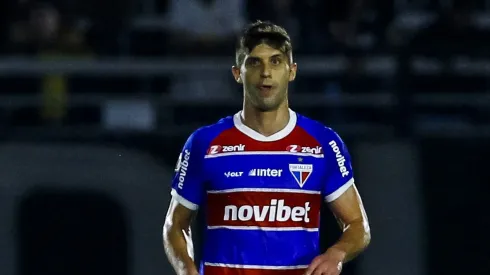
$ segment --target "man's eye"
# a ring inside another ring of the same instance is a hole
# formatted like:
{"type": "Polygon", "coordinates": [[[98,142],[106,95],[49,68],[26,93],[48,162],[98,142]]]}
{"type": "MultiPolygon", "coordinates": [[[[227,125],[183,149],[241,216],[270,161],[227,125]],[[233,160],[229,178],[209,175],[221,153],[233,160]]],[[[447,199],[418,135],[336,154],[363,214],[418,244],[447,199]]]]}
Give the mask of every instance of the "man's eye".
{"type": "Polygon", "coordinates": [[[258,66],[260,63],[258,60],[254,59],[248,59],[246,64],[249,66],[258,66]]]}
{"type": "Polygon", "coordinates": [[[271,62],[273,65],[277,65],[280,64],[281,61],[278,59],[272,59],[271,62]]]}

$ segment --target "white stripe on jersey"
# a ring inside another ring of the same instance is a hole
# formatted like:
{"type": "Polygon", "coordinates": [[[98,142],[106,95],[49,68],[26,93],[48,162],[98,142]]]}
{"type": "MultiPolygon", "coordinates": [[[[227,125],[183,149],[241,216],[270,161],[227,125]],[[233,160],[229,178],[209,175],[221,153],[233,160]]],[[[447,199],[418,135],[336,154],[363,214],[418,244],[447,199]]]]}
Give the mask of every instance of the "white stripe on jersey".
{"type": "Polygon", "coordinates": [[[205,155],[204,158],[213,158],[230,156],[243,155],[289,155],[307,157],[324,158],[324,155],[322,154],[302,153],[298,152],[278,151],[245,151],[241,152],[228,152],[209,155],[205,155]]]}
{"type": "Polygon", "coordinates": [[[349,189],[349,187],[353,186],[355,182],[354,183],[354,178],[352,178],[334,192],[329,195],[326,196],[325,199],[326,202],[331,202],[335,200],[339,197],[349,189]]]}
{"type": "Polygon", "coordinates": [[[185,207],[191,210],[196,210],[200,207],[198,205],[186,199],[180,195],[178,193],[176,189],[172,189],[171,194],[174,199],[179,203],[185,207]]]}
{"type": "Polygon", "coordinates": [[[307,265],[287,266],[274,266],[254,265],[242,265],[232,264],[216,263],[212,263],[207,262],[203,263],[207,266],[222,267],[232,268],[253,269],[275,270],[283,270],[300,269],[304,269],[308,267],[307,265]]]}
{"type": "Polygon", "coordinates": [[[214,194],[225,193],[246,192],[261,192],[280,193],[292,193],[313,194],[319,194],[322,192],[318,191],[311,190],[293,189],[286,189],[266,188],[233,188],[235,189],[214,190],[208,190],[207,193],[214,194]]]}
{"type": "Polygon", "coordinates": [[[216,229],[221,229],[242,230],[252,230],[273,231],[304,231],[313,232],[317,232],[320,230],[317,228],[293,227],[271,227],[251,226],[208,226],[207,228],[211,230],[216,229]]]}

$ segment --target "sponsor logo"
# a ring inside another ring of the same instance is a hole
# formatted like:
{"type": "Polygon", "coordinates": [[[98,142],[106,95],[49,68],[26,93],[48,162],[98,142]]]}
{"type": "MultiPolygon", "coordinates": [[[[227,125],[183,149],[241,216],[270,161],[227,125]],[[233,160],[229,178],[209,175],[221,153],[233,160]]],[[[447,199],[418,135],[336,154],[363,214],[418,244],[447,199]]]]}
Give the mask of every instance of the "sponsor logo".
{"type": "Polygon", "coordinates": [[[269,168],[265,169],[254,169],[250,170],[248,175],[250,176],[265,177],[281,177],[282,175],[282,169],[272,169],[269,168]]]}
{"type": "Polygon", "coordinates": [[[342,175],[342,177],[348,176],[349,174],[349,172],[346,167],[345,164],[346,159],[345,158],[340,151],[340,149],[336,142],[333,140],[329,142],[329,144],[335,154],[338,166],[339,166],[339,169],[342,175]]]}
{"type": "Polygon", "coordinates": [[[224,174],[227,178],[232,177],[241,177],[243,173],[244,172],[235,172],[227,171],[229,172],[225,172],[224,174]]]}
{"type": "Polygon", "coordinates": [[[279,222],[292,221],[299,222],[303,221],[307,223],[311,220],[308,216],[310,209],[310,203],[306,202],[304,206],[288,207],[285,203],[285,199],[272,199],[269,205],[265,206],[249,205],[243,205],[239,207],[235,205],[226,205],[224,211],[224,221],[249,221],[251,220],[261,222],[259,221],[279,222]]]}
{"type": "Polygon", "coordinates": [[[208,155],[212,155],[220,153],[235,152],[244,151],[245,149],[245,145],[241,144],[237,145],[227,146],[216,145],[210,146],[207,153],[208,155]]]}
{"type": "Polygon", "coordinates": [[[286,149],[286,151],[298,153],[320,154],[322,153],[322,147],[320,146],[313,147],[309,147],[297,145],[289,145],[286,149]]]}
{"type": "Polygon", "coordinates": [[[189,165],[190,151],[186,149],[183,156],[179,157],[179,165],[178,163],[179,171],[180,171],[178,177],[178,187],[179,189],[183,189],[183,186],[185,178],[187,174],[188,167],[189,165]]]}
{"type": "Polygon", "coordinates": [[[291,173],[300,187],[302,188],[312,173],[313,169],[313,165],[309,164],[289,164],[289,169],[291,173]]]}
{"type": "Polygon", "coordinates": [[[180,170],[182,158],[182,153],[180,153],[177,161],[176,166],[174,170],[176,172],[178,172],[180,170]]]}

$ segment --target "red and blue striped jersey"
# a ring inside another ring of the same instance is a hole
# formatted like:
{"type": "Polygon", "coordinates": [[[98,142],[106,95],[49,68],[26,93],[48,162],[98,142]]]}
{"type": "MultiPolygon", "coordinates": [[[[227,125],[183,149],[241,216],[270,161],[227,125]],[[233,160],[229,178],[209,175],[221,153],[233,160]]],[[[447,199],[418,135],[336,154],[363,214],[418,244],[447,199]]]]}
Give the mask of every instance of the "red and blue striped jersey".
{"type": "Polygon", "coordinates": [[[320,211],[322,203],[334,201],[354,183],[353,172],[349,154],[344,142],[332,129],[290,110],[290,121],[284,129],[272,136],[263,136],[243,124],[240,112],[231,117],[224,118],[215,124],[198,129],[189,137],[180,155],[172,185],[172,196],[182,205],[193,210],[200,208],[205,211],[206,223],[200,273],[206,275],[302,275],[312,259],[321,253],[319,241],[320,211]]]}

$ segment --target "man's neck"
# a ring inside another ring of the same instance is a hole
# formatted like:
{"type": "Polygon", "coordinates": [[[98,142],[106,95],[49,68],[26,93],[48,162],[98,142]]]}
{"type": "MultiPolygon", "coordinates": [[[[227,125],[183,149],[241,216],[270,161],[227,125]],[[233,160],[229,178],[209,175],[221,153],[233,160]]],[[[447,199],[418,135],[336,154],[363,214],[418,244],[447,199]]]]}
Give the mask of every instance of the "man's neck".
{"type": "Polygon", "coordinates": [[[285,128],[288,123],[290,119],[289,109],[286,101],[277,110],[264,112],[259,110],[248,104],[244,104],[242,115],[242,120],[245,125],[264,136],[270,136],[280,131],[285,128]]]}

